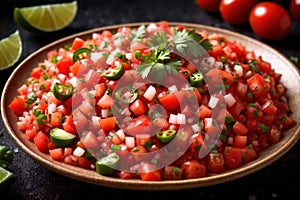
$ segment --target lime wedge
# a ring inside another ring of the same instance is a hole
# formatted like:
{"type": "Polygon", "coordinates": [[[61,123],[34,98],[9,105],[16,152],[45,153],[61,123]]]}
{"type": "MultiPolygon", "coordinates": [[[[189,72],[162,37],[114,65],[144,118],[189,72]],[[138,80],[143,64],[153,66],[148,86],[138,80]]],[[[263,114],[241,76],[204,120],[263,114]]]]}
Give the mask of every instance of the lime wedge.
{"type": "Polygon", "coordinates": [[[0,167],[0,189],[5,187],[6,186],[15,178],[15,174],[13,173],[12,173],[4,168],[0,167]]]}
{"type": "Polygon", "coordinates": [[[60,30],[64,28],[70,24],[74,19],[76,15],[77,11],[77,1],[71,1],[73,2],[63,3],[49,4],[20,8],[16,7],[14,10],[14,20],[22,27],[32,32],[51,32],[60,30]]]}
{"type": "Polygon", "coordinates": [[[0,50],[1,48],[0,55],[0,70],[3,70],[8,68],[14,65],[19,59],[22,53],[22,43],[19,31],[17,30],[9,36],[1,40],[0,41],[0,50]]]}

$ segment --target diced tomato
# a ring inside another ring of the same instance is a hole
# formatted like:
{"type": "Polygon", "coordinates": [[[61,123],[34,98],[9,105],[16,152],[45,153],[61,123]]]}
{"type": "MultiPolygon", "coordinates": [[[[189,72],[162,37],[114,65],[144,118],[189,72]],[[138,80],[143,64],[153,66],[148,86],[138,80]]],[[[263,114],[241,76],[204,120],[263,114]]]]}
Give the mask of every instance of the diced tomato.
{"type": "Polygon", "coordinates": [[[28,140],[32,141],[36,135],[36,133],[37,133],[35,129],[27,129],[25,132],[26,136],[28,140]]]}
{"type": "Polygon", "coordinates": [[[200,118],[201,119],[212,117],[211,116],[212,111],[207,105],[203,104],[199,107],[199,112],[198,112],[199,114],[198,115],[200,118]]]}
{"type": "Polygon", "coordinates": [[[263,94],[269,91],[270,87],[270,85],[266,82],[262,76],[257,73],[255,74],[247,80],[248,85],[251,92],[256,96],[262,95],[263,94]]]}
{"type": "Polygon", "coordinates": [[[147,106],[145,105],[141,99],[136,99],[130,106],[130,110],[136,115],[141,115],[145,114],[148,110],[147,106]]]}
{"type": "Polygon", "coordinates": [[[91,169],[92,162],[88,160],[85,156],[82,156],[77,158],[78,162],[78,165],[83,168],[87,169],[91,169]]]}
{"type": "Polygon", "coordinates": [[[207,167],[210,172],[216,173],[223,172],[225,168],[224,159],[223,154],[221,153],[211,153],[208,155],[207,162],[207,167]]]}
{"type": "Polygon", "coordinates": [[[118,178],[119,177],[122,179],[138,179],[139,177],[137,173],[122,171],[120,171],[116,174],[118,174],[118,178]]]}
{"type": "Polygon", "coordinates": [[[255,150],[252,148],[246,147],[242,149],[242,154],[243,162],[246,163],[250,162],[256,159],[258,155],[257,154],[255,150]]]}
{"type": "Polygon", "coordinates": [[[81,142],[83,143],[85,147],[89,149],[90,148],[95,148],[99,146],[100,144],[96,136],[93,132],[90,131],[86,133],[81,137],[81,142]]]}
{"type": "Polygon", "coordinates": [[[163,175],[164,179],[169,180],[177,180],[182,179],[183,171],[181,168],[173,166],[167,166],[164,168],[164,172],[163,175]]]}
{"type": "Polygon", "coordinates": [[[63,114],[60,112],[53,112],[55,113],[51,113],[51,115],[50,122],[53,127],[61,127],[62,125],[62,120],[63,114]]]}
{"type": "Polygon", "coordinates": [[[205,165],[201,163],[196,160],[192,160],[190,161],[184,162],[181,167],[182,167],[183,171],[183,176],[187,179],[199,178],[207,176],[206,175],[206,167],[205,165]]]}
{"type": "Polygon", "coordinates": [[[84,43],[84,40],[78,37],[76,37],[73,41],[71,47],[71,49],[75,51],[77,49],[82,47],[84,43]]]}
{"type": "Polygon", "coordinates": [[[224,152],[224,156],[225,164],[229,169],[233,169],[238,167],[242,165],[243,164],[242,159],[242,152],[241,148],[230,147],[226,147],[225,151],[224,152]]]}
{"type": "Polygon", "coordinates": [[[57,148],[49,150],[50,157],[55,160],[60,161],[64,160],[63,159],[63,149],[61,148],[57,148]]]}
{"type": "Polygon", "coordinates": [[[103,109],[108,109],[112,107],[114,103],[114,101],[112,97],[105,93],[99,100],[97,103],[98,106],[103,109]]]}
{"type": "Polygon", "coordinates": [[[11,110],[12,110],[18,115],[22,115],[23,113],[26,109],[26,100],[20,97],[15,97],[12,101],[8,106],[11,110]]]}
{"type": "Polygon", "coordinates": [[[35,136],[33,140],[39,151],[44,152],[42,153],[47,153],[49,152],[48,148],[48,144],[50,141],[49,137],[44,134],[43,132],[39,131],[36,136],[35,136]]]}
{"type": "Polygon", "coordinates": [[[69,57],[64,57],[56,63],[56,65],[60,73],[67,75],[68,75],[68,74],[70,71],[70,67],[74,64],[71,58],[69,57]]]}
{"type": "Polygon", "coordinates": [[[246,147],[247,143],[247,136],[243,135],[238,135],[234,136],[234,137],[232,146],[238,148],[242,148],[246,147]]]}
{"type": "Polygon", "coordinates": [[[233,130],[236,134],[241,135],[246,135],[248,131],[248,128],[242,123],[238,121],[236,121],[233,126],[233,130]]]}
{"type": "Polygon", "coordinates": [[[148,163],[144,163],[142,164],[141,165],[139,169],[139,173],[142,180],[147,181],[160,181],[162,177],[161,176],[161,171],[159,170],[154,169],[156,168],[155,165],[148,163]]]}
{"type": "Polygon", "coordinates": [[[73,117],[71,116],[66,116],[64,121],[62,125],[64,130],[70,133],[74,133],[75,134],[77,130],[76,129],[73,119],[73,117]]]}
{"type": "Polygon", "coordinates": [[[106,91],[106,87],[105,83],[98,83],[100,84],[96,84],[95,87],[96,92],[95,95],[96,98],[101,98],[104,94],[106,91]]]}
{"type": "Polygon", "coordinates": [[[162,104],[162,106],[169,110],[175,110],[179,108],[180,104],[180,101],[179,103],[178,98],[175,93],[169,93],[171,94],[166,94],[158,98],[160,103],[162,104]]]}
{"type": "Polygon", "coordinates": [[[31,73],[31,77],[36,78],[34,79],[39,79],[43,73],[43,69],[40,67],[36,67],[32,69],[31,73]]]}
{"type": "Polygon", "coordinates": [[[71,73],[75,76],[77,75],[82,65],[80,62],[74,62],[76,63],[72,63],[74,64],[70,66],[69,69],[71,73]]]}
{"type": "Polygon", "coordinates": [[[100,127],[104,130],[106,131],[110,131],[114,129],[116,125],[116,117],[109,117],[107,118],[103,118],[99,120],[100,127]]]}

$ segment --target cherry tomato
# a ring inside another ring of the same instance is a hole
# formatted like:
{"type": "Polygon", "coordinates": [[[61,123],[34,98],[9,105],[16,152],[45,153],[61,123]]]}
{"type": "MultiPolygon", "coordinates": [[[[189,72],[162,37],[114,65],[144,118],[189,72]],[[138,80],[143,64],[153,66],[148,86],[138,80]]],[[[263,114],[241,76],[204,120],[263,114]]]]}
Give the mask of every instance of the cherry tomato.
{"type": "Polygon", "coordinates": [[[229,23],[235,25],[239,25],[248,23],[249,15],[251,11],[252,8],[257,4],[257,0],[222,0],[219,7],[220,13],[223,19],[229,23]]]}
{"type": "Polygon", "coordinates": [[[282,7],[278,4],[270,2],[261,2],[256,5],[252,10],[250,14],[249,19],[250,25],[253,31],[259,36],[266,39],[272,40],[276,40],[281,39],[285,37],[289,34],[292,24],[292,19],[289,13],[282,7]]]}
{"type": "Polygon", "coordinates": [[[201,8],[206,11],[211,12],[217,12],[219,11],[219,7],[221,0],[196,0],[196,4],[201,8]]]}
{"type": "Polygon", "coordinates": [[[300,22],[300,1],[298,0],[291,0],[290,3],[290,12],[293,18],[298,21],[300,22]]]}

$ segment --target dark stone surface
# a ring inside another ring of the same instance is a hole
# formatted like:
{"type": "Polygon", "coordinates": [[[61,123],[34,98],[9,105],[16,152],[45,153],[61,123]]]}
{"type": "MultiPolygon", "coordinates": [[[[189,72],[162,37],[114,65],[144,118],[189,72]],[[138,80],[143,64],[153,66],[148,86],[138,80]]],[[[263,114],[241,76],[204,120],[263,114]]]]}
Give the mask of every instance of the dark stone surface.
{"type": "MultiPolygon", "coordinates": [[[[93,185],[75,180],[61,175],[46,168],[29,157],[16,146],[3,127],[2,120],[0,123],[3,134],[0,138],[0,143],[4,143],[15,150],[15,159],[9,170],[16,174],[16,178],[10,186],[0,192],[0,199],[35,199],[39,200],[82,199],[103,199],[107,198],[114,199],[177,199],[181,198],[190,199],[246,199],[250,200],[271,199],[300,199],[300,146],[299,142],[282,157],[272,164],[257,172],[237,180],[215,186],[175,191],[140,191],[117,189],[93,185]]],[[[72,24],[62,31],[41,35],[34,35],[17,26],[13,20],[12,15],[14,6],[27,6],[41,4],[48,2],[63,2],[57,1],[30,0],[26,1],[16,0],[0,0],[0,38],[10,35],[17,27],[21,33],[24,47],[21,59],[14,67],[0,72],[1,76],[0,84],[1,90],[13,69],[26,57],[41,47],[55,40],[74,33],[89,29],[108,25],[135,22],[158,21],[162,20],[197,23],[219,27],[242,33],[266,43],[280,52],[287,57],[296,56],[300,58],[300,24],[294,22],[292,31],[288,37],[280,41],[269,41],[261,39],[253,33],[248,25],[238,26],[232,26],[223,21],[218,14],[207,13],[197,7],[193,0],[180,1],[176,0],[143,1],[127,0],[100,1],[90,0],[79,0],[79,9],[76,18],[72,24]]]]}

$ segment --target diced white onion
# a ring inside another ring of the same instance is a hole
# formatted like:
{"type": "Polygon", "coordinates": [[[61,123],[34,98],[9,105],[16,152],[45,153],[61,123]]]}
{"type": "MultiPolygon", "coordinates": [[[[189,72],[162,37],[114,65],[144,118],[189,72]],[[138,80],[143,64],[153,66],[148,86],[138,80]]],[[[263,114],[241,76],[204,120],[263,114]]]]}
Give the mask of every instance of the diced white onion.
{"type": "Polygon", "coordinates": [[[223,67],[223,63],[220,61],[216,61],[215,63],[215,67],[219,68],[217,69],[222,69],[223,67]]]}
{"type": "Polygon", "coordinates": [[[119,50],[121,49],[116,48],[118,49],[116,49],[113,51],[111,53],[108,57],[106,61],[107,64],[111,65],[115,59],[115,56],[122,51],[119,50]]]}
{"type": "Polygon", "coordinates": [[[104,118],[110,117],[109,116],[109,109],[101,109],[101,117],[104,118]]]}
{"type": "Polygon", "coordinates": [[[227,144],[232,144],[233,142],[233,137],[229,137],[227,142],[229,143],[227,144]]]}
{"type": "Polygon", "coordinates": [[[211,96],[211,97],[208,103],[208,106],[213,109],[214,108],[215,108],[218,103],[219,99],[217,97],[211,96]]]}
{"type": "Polygon", "coordinates": [[[125,140],[125,134],[123,130],[124,129],[118,129],[120,130],[116,131],[116,134],[122,142],[123,141],[125,140]]]}
{"type": "Polygon", "coordinates": [[[177,124],[177,115],[171,113],[169,117],[169,123],[176,124],[177,124]]]}
{"type": "Polygon", "coordinates": [[[92,116],[92,125],[94,129],[96,129],[100,128],[99,120],[102,119],[98,116],[92,116]]]}
{"type": "Polygon", "coordinates": [[[85,100],[79,105],[78,109],[83,113],[86,115],[92,111],[93,110],[93,106],[86,100],[85,100]]]}
{"type": "Polygon", "coordinates": [[[125,139],[125,143],[128,148],[134,148],[135,146],[135,138],[130,136],[126,136],[125,139]]]}
{"type": "Polygon", "coordinates": [[[253,146],[259,146],[259,144],[257,140],[253,140],[252,143],[253,146]]]}
{"type": "Polygon", "coordinates": [[[229,107],[233,106],[236,102],[236,100],[231,93],[229,93],[225,95],[224,98],[224,99],[226,103],[229,107]]]}
{"type": "Polygon", "coordinates": [[[61,73],[60,72],[57,76],[60,82],[64,82],[66,78],[66,75],[61,73]]]}
{"type": "Polygon", "coordinates": [[[84,149],[78,146],[77,146],[73,152],[73,155],[79,157],[83,156],[85,152],[85,150],[84,149]]]}
{"type": "Polygon", "coordinates": [[[57,83],[61,83],[60,82],[58,79],[54,78],[52,82],[51,89],[53,89],[55,84],[57,83]]]}
{"type": "Polygon", "coordinates": [[[56,111],[56,104],[52,103],[51,102],[48,106],[48,114],[51,114],[56,111]]]}
{"type": "Polygon", "coordinates": [[[195,125],[194,123],[191,127],[194,132],[199,132],[201,130],[197,122],[195,125]]]}
{"type": "Polygon", "coordinates": [[[150,23],[147,27],[146,29],[148,33],[149,32],[150,32],[156,29],[157,27],[157,25],[153,23],[150,23]]]}
{"type": "Polygon", "coordinates": [[[215,58],[213,57],[207,57],[209,58],[204,58],[201,62],[201,66],[205,67],[210,68],[214,67],[215,63],[215,58]]]}
{"type": "Polygon", "coordinates": [[[186,118],[185,114],[178,113],[177,116],[177,124],[186,124],[186,118]]]}
{"type": "Polygon", "coordinates": [[[234,69],[236,73],[237,78],[238,77],[242,77],[243,75],[243,69],[241,65],[234,65],[234,69]]]}
{"type": "Polygon", "coordinates": [[[92,52],[90,56],[91,56],[91,60],[94,62],[95,62],[100,59],[103,55],[102,52],[92,52]]]}
{"type": "Polygon", "coordinates": [[[156,94],[157,93],[155,87],[151,85],[147,88],[147,89],[144,94],[144,96],[147,100],[152,101],[152,100],[156,94]]]}
{"type": "Polygon", "coordinates": [[[168,89],[171,93],[179,91],[178,90],[176,86],[177,85],[173,85],[168,88],[168,89]]]}
{"type": "Polygon", "coordinates": [[[131,60],[132,58],[132,53],[126,53],[125,55],[128,60],[131,60]]]}
{"type": "Polygon", "coordinates": [[[80,82],[78,78],[76,76],[72,77],[69,81],[72,85],[73,87],[77,87],[78,86],[80,82]]]}

